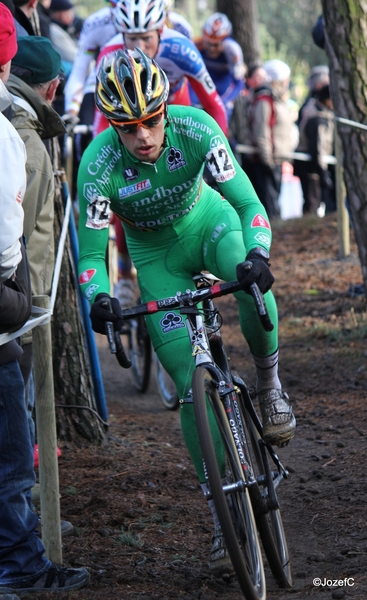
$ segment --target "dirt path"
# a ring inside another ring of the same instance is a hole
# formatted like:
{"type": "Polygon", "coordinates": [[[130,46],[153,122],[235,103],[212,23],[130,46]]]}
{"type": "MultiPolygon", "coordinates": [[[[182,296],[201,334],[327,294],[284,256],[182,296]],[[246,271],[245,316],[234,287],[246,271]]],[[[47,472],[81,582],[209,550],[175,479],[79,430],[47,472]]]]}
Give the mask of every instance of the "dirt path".
{"type": "MultiPolygon", "coordinates": [[[[268,572],[268,600],[303,600],[307,598],[351,598],[363,600],[367,597],[367,551],[366,404],[367,390],[366,344],[367,326],[365,298],[349,298],[346,293],[350,284],[361,282],[360,269],[352,243],[353,254],[345,261],[337,261],[337,233],[335,218],[307,219],[282,223],[274,228],[272,263],[276,279],[274,290],[278,301],[280,320],[281,380],[292,401],[297,420],[297,435],[288,448],[278,451],[292,476],[280,488],[280,502],[292,561],[294,586],[291,592],[278,591],[268,572]]],[[[128,373],[123,373],[109,353],[104,339],[98,338],[109,411],[109,444],[101,448],[79,447],[75,444],[64,444],[60,465],[62,517],[74,522],[76,535],[65,539],[64,556],[68,564],[88,566],[92,575],[92,583],[88,589],[59,597],[95,600],[212,600],[216,599],[243,600],[237,584],[212,580],[207,565],[212,530],[211,517],[204,502],[181,435],[179,413],[166,411],[159,401],[152,382],[147,396],[136,395],[128,373]]],[[[249,358],[236,325],[236,311],[233,301],[221,301],[226,324],[223,331],[233,358],[242,372],[249,358]]],[[[254,378],[251,365],[246,372],[248,379],[254,378]]],[[[44,593],[39,600],[49,597],[44,593]]]]}

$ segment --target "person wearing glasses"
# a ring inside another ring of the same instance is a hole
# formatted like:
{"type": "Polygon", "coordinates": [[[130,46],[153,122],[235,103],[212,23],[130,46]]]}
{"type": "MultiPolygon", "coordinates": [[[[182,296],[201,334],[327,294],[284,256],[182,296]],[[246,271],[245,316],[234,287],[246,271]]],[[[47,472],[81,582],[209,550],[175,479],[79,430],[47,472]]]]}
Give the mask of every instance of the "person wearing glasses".
{"type": "MultiPolygon", "coordinates": [[[[196,93],[202,106],[216,121],[227,134],[227,121],[225,108],[205,65],[204,61],[194,43],[186,36],[167,26],[167,0],[118,0],[114,10],[116,26],[120,33],[110,40],[101,51],[97,64],[98,66],[104,56],[111,56],[119,49],[126,48],[132,50],[137,47],[156,60],[168,77],[170,88],[167,103],[172,104],[190,105],[189,83],[196,93]]],[[[115,294],[119,299],[122,307],[130,306],[136,302],[136,280],[130,255],[129,255],[123,230],[117,220],[114,224],[118,257],[118,280],[115,285],[115,294]]],[[[101,111],[96,110],[94,129],[96,135],[109,126],[109,122],[101,111]]]]}
{"type": "MultiPolygon", "coordinates": [[[[111,215],[115,214],[123,224],[131,257],[136,268],[142,302],[173,295],[182,290],[195,289],[192,276],[204,269],[227,282],[239,278],[246,290],[255,279],[265,296],[271,320],[277,324],[276,302],[270,288],[274,279],[268,266],[271,232],[267,215],[246,175],[239,166],[221,128],[205,111],[191,107],[167,104],[169,85],[167,76],[154,60],[137,47],[134,52],[118,50],[114,56],[103,60],[97,75],[96,104],[111,126],[95,138],[83,155],[78,175],[78,189],[80,205],[79,228],[79,281],[83,293],[91,305],[90,317],[94,331],[105,335],[105,323],[110,320],[118,331],[123,322],[119,301],[109,295],[110,284],[106,266],[106,253],[111,215]],[[202,177],[204,165],[208,166],[220,188],[221,194],[207,185],[202,177]],[[249,275],[242,265],[249,258],[254,265],[249,275]],[[106,300],[111,301],[111,309],[105,309],[106,300]]],[[[294,436],[295,420],[278,377],[278,350],[277,327],[270,334],[262,330],[251,295],[241,291],[236,293],[242,331],[250,346],[257,372],[257,393],[263,420],[265,436],[268,441],[280,445],[286,444],[294,436]]],[[[192,404],[189,393],[193,363],[184,320],[178,311],[176,315],[160,313],[147,317],[150,338],[161,362],[175,382],[179,398],[183,398],[181,417],[183,434],[202,485],[205,490],[205,477],[192,404]]],[[[231,571],[231,565],[214,510],[215,529],[209,564],[214,575],[222,576],[231,571]]]]}

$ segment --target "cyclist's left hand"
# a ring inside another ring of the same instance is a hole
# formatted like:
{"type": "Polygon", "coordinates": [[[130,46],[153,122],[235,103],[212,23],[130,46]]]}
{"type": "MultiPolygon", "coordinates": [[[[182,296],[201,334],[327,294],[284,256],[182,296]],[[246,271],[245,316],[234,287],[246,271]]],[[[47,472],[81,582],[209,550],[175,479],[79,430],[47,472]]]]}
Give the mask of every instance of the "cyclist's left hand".
{"type": "Polygon", "coordinates": [[[263,248],[253,248],[248,254],[245,261],[237,265],[236,269],[237,279],[241,284],[243,289],[246,293],[251,294],[250,287],[252,283],[256,282],[259,287],[260,291],[264,294],[269,291],[274,282],[274,277],[269,268],[269,255],[263,248]]]}

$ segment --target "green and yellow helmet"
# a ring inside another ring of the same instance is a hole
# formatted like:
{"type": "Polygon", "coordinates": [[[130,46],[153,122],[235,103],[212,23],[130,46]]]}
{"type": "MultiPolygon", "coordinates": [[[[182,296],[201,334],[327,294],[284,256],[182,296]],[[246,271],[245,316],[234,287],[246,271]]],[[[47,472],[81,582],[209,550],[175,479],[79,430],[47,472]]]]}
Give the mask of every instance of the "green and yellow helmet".
{"type": "Polygon", "coordinates": [[[136,47],[134,51],[118,50],[112,57],[107,57],[103,59],[97,74],[97,83],[95,97],[97,107],[107,119],[111,119],[123,122],[137,120],[156,112],[160,105],[167,100],[169,92],[169,83],[166,75],[158,64],[141,50],[136,47]]]}

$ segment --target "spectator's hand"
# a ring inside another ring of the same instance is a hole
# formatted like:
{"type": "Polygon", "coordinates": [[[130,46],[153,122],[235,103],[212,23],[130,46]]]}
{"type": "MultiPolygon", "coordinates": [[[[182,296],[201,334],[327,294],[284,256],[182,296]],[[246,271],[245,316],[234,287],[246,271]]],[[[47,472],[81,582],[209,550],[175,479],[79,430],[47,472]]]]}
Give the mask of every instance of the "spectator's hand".
{"type": "Polygon", "coordinates": [[[243,289],[246,293],[251,294],[250,287],[252,283],[256,282],[260,290],[264,294],[269,290],[274,282],[274,277],[271,272],[269,266],[269,254],[263,249],[259,247],[251,250],[248,254],[245,261],[237,265],[236,269],[237,279],[241,284],[243,289]]]}
{"type": "Polygon", "coordinates": [[[106,322],[112,322],[116,331],[120,330],[123,324],[123,318],[119,301],[105,293],[101,293],[97,295],[94,303],[91,305],[90,316],[92,324],[92,329],[96,332],[102,334],[106,334],[106,327],[105,329],[106,322]]]}
{"type": "Polygon", "coordinates": [[[76,125],[80,122],[80,121],[79,117],[75,114],[71,112],[70,113],[66,113],[60,118],[63,120],[67,133],[70,134],[75,126],[76,125]]]}

